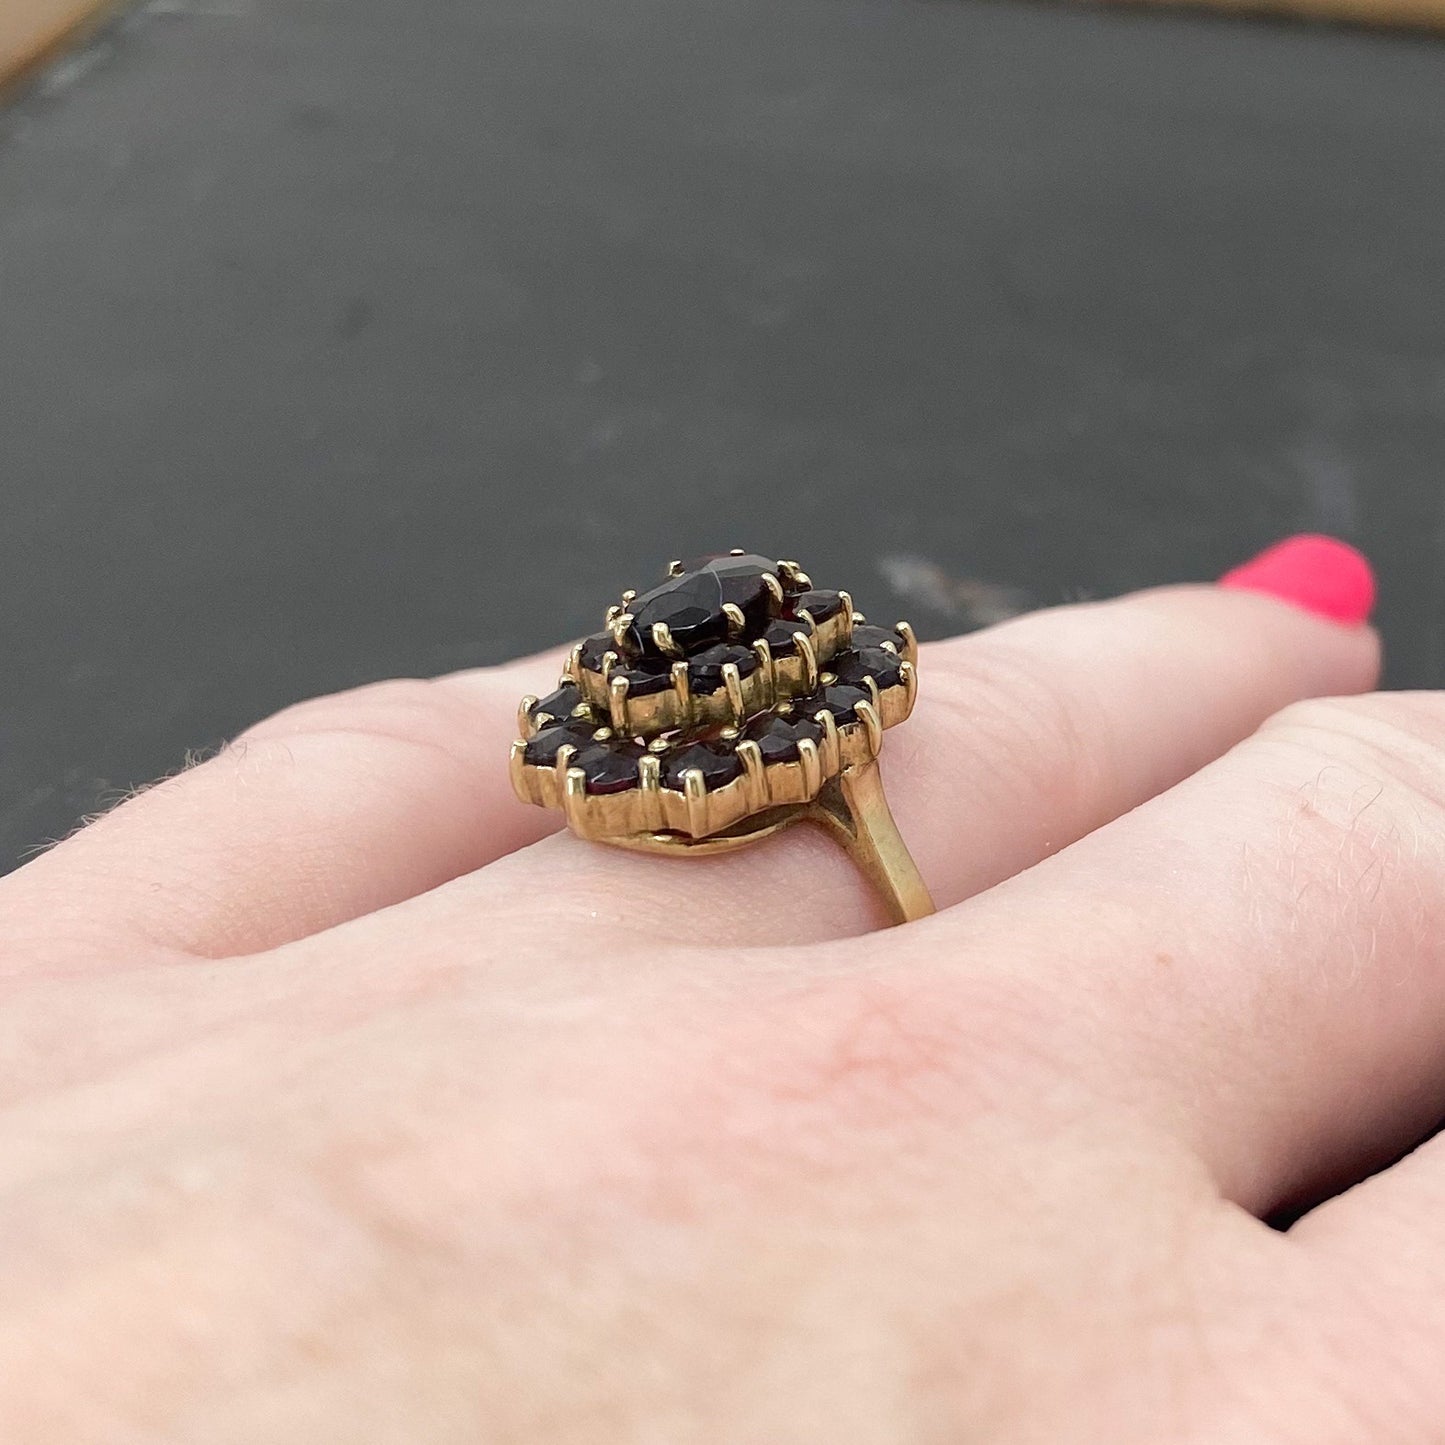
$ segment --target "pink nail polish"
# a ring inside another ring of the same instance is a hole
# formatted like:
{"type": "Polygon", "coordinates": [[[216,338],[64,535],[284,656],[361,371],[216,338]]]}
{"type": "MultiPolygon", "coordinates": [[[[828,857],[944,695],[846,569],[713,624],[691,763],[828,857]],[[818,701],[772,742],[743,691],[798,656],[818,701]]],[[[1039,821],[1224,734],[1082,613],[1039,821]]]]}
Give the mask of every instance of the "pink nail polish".
{"type": "Polygon", "coordinates": [[[1321,535],[1299,535],[1282,540],[1224,575],[1219,582],[1220,587],[1268,594],[1328,620],[1347,625],[1357,625],[1369,619],[1376,600],[1375,575],[1368,560],[1356,549],[1337,539],[1321,535]]]}

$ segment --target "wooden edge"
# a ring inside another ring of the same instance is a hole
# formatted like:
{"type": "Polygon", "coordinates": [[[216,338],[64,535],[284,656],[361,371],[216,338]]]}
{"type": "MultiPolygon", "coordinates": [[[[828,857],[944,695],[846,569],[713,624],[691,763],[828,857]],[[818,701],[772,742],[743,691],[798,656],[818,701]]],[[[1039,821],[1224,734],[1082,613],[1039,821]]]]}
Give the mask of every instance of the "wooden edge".
{"type": "Polygon", "coordinates": [[[7,100],[63,51],[99,28],[126,5],[126,0],[0,0],[0,101],[7,100]]]}

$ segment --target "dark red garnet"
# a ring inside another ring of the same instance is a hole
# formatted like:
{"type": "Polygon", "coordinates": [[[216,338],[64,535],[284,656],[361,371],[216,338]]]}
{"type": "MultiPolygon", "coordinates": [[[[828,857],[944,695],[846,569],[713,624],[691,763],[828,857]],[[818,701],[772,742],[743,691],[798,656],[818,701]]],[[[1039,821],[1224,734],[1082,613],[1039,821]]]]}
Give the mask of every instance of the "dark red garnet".
{"type": "Polygon", "coordinates": [[[523,756],[525,762],[532,765],[548,767],[555,765],[558,753],[565,744],[580,749],[591,744],[595,725],[589,721],[574,720],[545,727],[526,743],[523,756]]]}
{"type": "Polygon", "coordinates": [[[610,633],[604,632],[589,636],[582,641],[579,659],[582,667],[592,672],[601,673],[606,652],[615,653],[619,650],[610,633]]]}
{"type": "Polygon", "coordinates": [[[763,635],[775,657],[790,657],[796,652],[796,636],[810,634],[806,623],[788,619],[778,619],[769,624],[763,635]]]}
{"type": "Polygon", "coordinates": [[[856,722],[855,708],[858,703],[870,701],[869,695],[863,687],[846,684],[833,684],[823,688],[809,698],[798,701],[795,705],[797,711],[808,717],[813,717],[820,711],[826,709],[832,713],[840,726],[856,722]]]}
{"type": "Polygon", "coordinates": [[[754,719],[744,730],[743,738],[756,742],[765,764],[788,762],[798,760],[798,741],[805,738],[821,744],[824,731],[810,712],[792,716],[770,713],[754,719]]]}
{"type": "Polygon", "coordinates": [[[571,766],[581,768],[586,778],[586,789],[589,793],[610,794],[624,791],[639,786],[637,766],[645,751],[642,746],[630,740],[614,739],[593,743],[581,749],[573,759],[571,766]]]}
{"type": "Polygon", "coordinates": [[[776,604],[764,578],[775,565],[756,555],[728,556],[713,559],[701,567],[671,578],[634,601],[630,609],[634,620],[627,634],[627,645],[633,656],[657,656],[658,652],[651,629],[658,623],[666,624],[676,645],[689,655],[728,639],[730,628],[722,606],[733,603],[744,615],[748,637],[756,636],[773,616],[776,604]]]}
{"type": "Polygon", "coordinates": [[[861,623],[853,628],[851,646],[857,649],[888,647],[893,649],[901,656],[904,651],[904,645],[900,636],[892,630],[861,623]]]}
{"type": "Polygon", "coordinates": [[[788,601],[788,616],[797,617],[806,611],[816,623],[821,624],[837,616],[842,612],[843,605],[841,595],[837,591],[815,589],[800,594],[788,601]]]}
{"type": "Polygon", "coordinates": [[[902,660],[896,653],[881,647],[847,651],[836,656],[828,665],[840,684],[865,687],[864,679],[871,676],[881,690],[902,685],[902,660]]]}
{"type": "MultiPolygon", "coordinates": [[[[627,668],[620,673],[628,680],[629,696],[646,696],[669,690],[672,684],[670,663],[665,659],[644,659],[635,666],[627,668]]],[[[614,669],[612,676],[617,676],[618,672],[614,669]]]]}
{"type": "Polygon", "coordinates": [[[687,771],[696,770],[702,773],[707,789],[719,788],[741,775],[742,765],[735,752],[724,741],[698,741],[681,747],[664,754],[661,773],[664,786],[679,790],[683,789],[683,776],[687,771]]]}
{"type": "Polygon", "coordinates": [[[540,728],[544,723],[544,719],[560,722],[571,720],[575,712],[583,703],[582,695],[575,685],[565,684],[539,701],[531,708],[531,716],[540,728]]]}
{"type": "Polygon", "coordinates": [[[740,677],[747,677],[757,670],[760,658],[750,648],[737,644],[715,644],[689,660],[690,687],[696,694],[714,693],[724,687],[722,669],[725,664],[732,663],[737,667],[740,677]]]}

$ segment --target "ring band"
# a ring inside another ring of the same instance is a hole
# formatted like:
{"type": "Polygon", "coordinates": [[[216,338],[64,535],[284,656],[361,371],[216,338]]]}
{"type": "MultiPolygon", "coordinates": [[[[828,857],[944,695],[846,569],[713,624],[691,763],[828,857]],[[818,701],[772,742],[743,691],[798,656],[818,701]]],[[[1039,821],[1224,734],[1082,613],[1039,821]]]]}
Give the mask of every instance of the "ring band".
{"type": "Polygon", "coordinates": [[[606,629],[574,646],[556,692],[522,699],[510,762],[513,788],[522,801],[563,810],[570,830],[584,838],[641,851],[698,856],[737,849],[803,820],[829,828],[877,890],[895,923],[933,913],[933,901],[889,811],[877,763],[885,731],[910,716],[917,693],[917,642],[908,623],[889,630],[868,625],[847,592],[816,589],[797,563],[738,552],[673,565],[664,583],[640,596],[629,590],[607,612],[606,629]]]}

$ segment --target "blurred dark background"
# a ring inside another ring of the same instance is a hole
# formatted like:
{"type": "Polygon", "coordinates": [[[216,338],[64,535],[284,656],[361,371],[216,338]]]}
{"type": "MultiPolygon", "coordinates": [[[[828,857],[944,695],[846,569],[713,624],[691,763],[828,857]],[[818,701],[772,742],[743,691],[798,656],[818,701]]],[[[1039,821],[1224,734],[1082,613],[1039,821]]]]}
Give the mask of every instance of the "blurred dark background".
{"type": "Polygon", "coordinates": [[[1359,541],[1379,563],[1393,684],[1434,685],[1445,673],[1445,44],[1418,38],[1213,18],[958,0],[205,0],[167,0],[137,9],[0,114],[0,869],[111,798],[294,698],[364,680],[498,660],[590,629],[620,585],[646,585],[671,555],[739,545],[799,556],[820,581],[849,585],[867,609],[938,635],[1016,608],[1218,572],[1281,533],[1320,527],[1359,541]]]}

